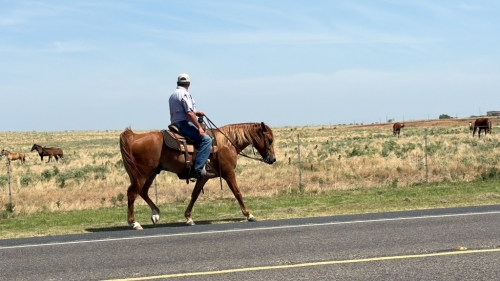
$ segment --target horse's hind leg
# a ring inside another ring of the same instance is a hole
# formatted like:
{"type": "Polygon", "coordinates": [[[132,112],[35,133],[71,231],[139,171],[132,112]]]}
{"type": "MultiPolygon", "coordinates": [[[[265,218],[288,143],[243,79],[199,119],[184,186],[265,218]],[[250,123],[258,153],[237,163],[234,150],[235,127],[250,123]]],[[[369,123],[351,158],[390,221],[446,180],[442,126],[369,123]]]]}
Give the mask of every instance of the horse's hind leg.
{"type": "Polygon", "coordinates": [[[150,198],[148,194],[149,189],[156,176],[156,173],[153,173],[153,175],[149,177],[147,181],[145,183],[141,191],[140,195],[147,203],[151,209],[151,220],[153,224],[157,224],[159,220],[159,209],[150,198]]]}
{"type": "Polygon", "coordinates": [[[128,218],[127,220],[129,225],[130,225],[136,230],[141,230],[143,229],[141,225],[137,222],[136,222],[134,214],[134,203],[137,197],[137,188],[135,183],[132,183],[127,190],[128,206],[127,214],[128,218]]]}
{"type": "Polygon", "coordinates": [[[207,178],[200,178],[198,179],[197,179],[196,183],[191,195],[191,199],[185,212],[186,224],[191,226],[195,224],[193,220],[192,221],[191,213],[195,203],[198,198],[200,193],[203,188],[203,187],[208,180],[207,178]]]}
{"type": "Polygon", "coordinates": [[[235,174],[232,172],[224,177],[228,185],[239,204],[242,212],[245,217],[246,217],[248,221],[256,221],[255,216],[251,215],[245,204],[243,200],[242,195],[238,187],[235,174]]]}

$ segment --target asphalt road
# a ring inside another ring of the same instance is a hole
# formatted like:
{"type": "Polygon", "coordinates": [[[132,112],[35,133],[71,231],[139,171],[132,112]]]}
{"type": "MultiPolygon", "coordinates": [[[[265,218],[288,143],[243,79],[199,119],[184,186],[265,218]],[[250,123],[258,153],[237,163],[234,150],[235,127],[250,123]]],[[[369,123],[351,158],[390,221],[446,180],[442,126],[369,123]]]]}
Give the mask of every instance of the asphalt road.
{"type": "Polygon", "coordinates": [[[500,205],[478,207],[354,215],[272,221],[233,223],[187,227],[161,227],[135,231],[110,231],[76,235],[0,240],[0,280],[267,280],[496,280],[500,280],[500,205]],[[466,247],[468,250],[454,250],[458,246],[466,247]]]}

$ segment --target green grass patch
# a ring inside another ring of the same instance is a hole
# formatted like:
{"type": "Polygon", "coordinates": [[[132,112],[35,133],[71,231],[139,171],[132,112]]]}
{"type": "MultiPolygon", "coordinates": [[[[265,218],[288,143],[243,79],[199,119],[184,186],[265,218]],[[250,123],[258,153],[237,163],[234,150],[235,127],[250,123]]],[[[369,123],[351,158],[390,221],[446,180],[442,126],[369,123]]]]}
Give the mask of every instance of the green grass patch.
{"type": "MultiPolygon", "coordinates": [[[[274,197],[245,197],[245,201],[252,214],[259,220],[273,220],[277,219],[377,212],[481,205],[500,204],[500,179],[486,180],[479,178],[475,181],[457,183],[445,182],[426,185],[420,183],[414,186],[405,186],[389,185],[370,189],[360,188],[341,191],[303,192],[293,189],[289,192],[283,192],[274,197]]],[[[110,208],[67,212],[45,212],[25,216],[9,212],[5,209],[0,212],[0,222],[2,226],[0,233],[2,239],[18,237],[40,236],[130,229],[126,222],[126,206],[118,206],[110,208]]],[[[199,224],[210,223],[222,223],[246,220],[241,213],[238,203],[234,198],[206,201],[202,199],[196,203],[192,213],[194,221],[199,224]]],[[[187,203],[179,202],[168,204],[159,205],[161,213],[160,227],[178,226],[183,224],[185,220],[183,216],[187,203]]],[[[150,218],[150,207],[140,205],[135,208],[136,219],[145,227],[153,227],[150,218]]],[[[483,178],[496,178],[497,174],[495,170],[483,178]]]]}

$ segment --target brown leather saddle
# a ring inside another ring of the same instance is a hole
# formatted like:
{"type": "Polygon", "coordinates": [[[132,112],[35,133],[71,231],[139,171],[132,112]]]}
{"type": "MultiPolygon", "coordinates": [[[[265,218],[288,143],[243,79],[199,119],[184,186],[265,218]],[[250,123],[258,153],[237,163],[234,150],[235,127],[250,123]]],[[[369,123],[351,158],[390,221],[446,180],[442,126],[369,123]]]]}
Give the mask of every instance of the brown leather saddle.
{"type": "MultiPolygon", "coordinates": [[[[198,145],[192,140],[188,137],[181,134],[177,127],[173,125],[169,125],[168,128],[170,130],[161,130],[163,136],[164,144],[171,149],[178,151],[184,155],[185,163],[185,168],[183,174],[177,174],[180,179],[186,179],[186,182],[188,182],[190,177],[192,166],[197,153],[197,149],[198,145]],[[192,163],[190,160],[189,156],[192,156],[192,163]]],[[[206,130],[207,134],[212,138],[212,146],[210,152],[211,155],[216,153],[218,150],[216,139],[213,134],[210,130],[206,130]]]]}

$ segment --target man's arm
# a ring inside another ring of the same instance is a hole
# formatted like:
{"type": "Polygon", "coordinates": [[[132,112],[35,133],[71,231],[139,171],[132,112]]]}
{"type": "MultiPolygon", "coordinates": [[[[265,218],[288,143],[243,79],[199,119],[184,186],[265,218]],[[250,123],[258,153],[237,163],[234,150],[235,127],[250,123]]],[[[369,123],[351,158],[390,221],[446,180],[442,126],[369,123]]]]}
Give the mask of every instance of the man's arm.
{"type": "MultiPolygon", "coordinates": [[[[199,130],[200,137],[204,137],[205,133],[204,129],[203,128],[199,123],[198,121],[195,113],[191,111],[188,111],[187,114],[189,121],[191,121],[199,130]]],[[[201,113],[203,113],[202,111],[201,113]]]]}

